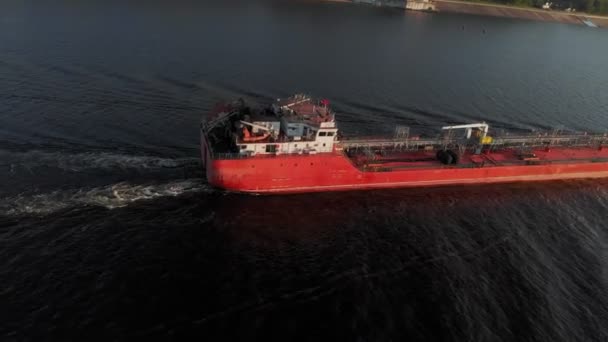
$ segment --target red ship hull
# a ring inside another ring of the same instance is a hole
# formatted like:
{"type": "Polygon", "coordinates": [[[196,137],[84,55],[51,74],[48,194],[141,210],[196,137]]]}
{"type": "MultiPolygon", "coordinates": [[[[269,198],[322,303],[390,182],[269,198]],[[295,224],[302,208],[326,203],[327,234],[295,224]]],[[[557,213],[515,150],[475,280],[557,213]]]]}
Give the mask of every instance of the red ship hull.
{"type": "MultiPolygon", "coordinates": [[[[391,164],[391,168],[380,171],[366,171],[357,167],[351,158],[340,152],[312,155],[290,155],[262,156],[239,159],[212,159],[205,148],[202,149],[208,182],[216,187],[232,191],[254,193],[291,193],[413,187],[467,184],[538,181],[608,177],[608,149],[597,149],[587,148],[555,149],[551,151],[537,150],[543,161],[541,165],[528,165],[512,156],[513,150],[490,154],[489,159],[500,161],[495,164],[463,165],[446,166],[434,161],[417,165],[411,163],[391,164]]],[[[469,155],[470,161],[477,157],[469,155]]]]}

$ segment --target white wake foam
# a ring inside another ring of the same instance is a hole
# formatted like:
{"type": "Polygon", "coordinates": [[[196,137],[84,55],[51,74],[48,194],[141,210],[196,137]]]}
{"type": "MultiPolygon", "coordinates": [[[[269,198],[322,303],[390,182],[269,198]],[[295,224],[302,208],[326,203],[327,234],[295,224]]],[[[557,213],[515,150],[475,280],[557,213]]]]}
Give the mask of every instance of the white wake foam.
{"type": "Polygon", "coordinates": [[[80,153],[48,152],[35,150],[23,152],[12,152],[0,150],[0,159],[9,164],[11,170],[15,172],[21,167],[28,169],[43,166],[54,167],[70,171],[81,171],[89,169],[143,169],[176,168],[198,163],[198,158],[183,158],[175,159],[146,156],[140,156],[117,154],[102,152],[80,153]]]}
{"type": "Polygon", "coordinates": [[[31,195],[25,194],[0,199],[0,214],[9,216],[31,214],[43,215],[67,208],[88,205],[105,207],[111,209],[123,207],[137,201],[169,196],[175,196],[192,192],[210,191],[209,187],[200,179],[189,179],[161,184],[136,185],[123,182],[103,187],[89,189],[67,190],[60,190],[48,193],[31,195]]]}

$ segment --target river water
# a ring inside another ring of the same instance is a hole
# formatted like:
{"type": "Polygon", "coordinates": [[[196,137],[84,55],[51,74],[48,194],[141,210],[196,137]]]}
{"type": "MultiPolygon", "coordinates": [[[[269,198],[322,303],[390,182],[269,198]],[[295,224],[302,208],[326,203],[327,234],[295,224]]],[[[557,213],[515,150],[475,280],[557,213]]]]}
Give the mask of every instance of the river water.
{"type": "Polygon", "coordinates": [[[400,340],[489,341],[608,341],[608,180],[318,194],[274,197],[246,196],[222,192],[206,185],[198,161],[198,119],[219,100],[243,97],[261,104],[299,91],[331,99],[344,135],[390,133],[396,125],[408,125],[416,132],[436,132],[440,125],[484,120],[497,130],[524,131],[561,127],[600,132],[608,131],[608,38],[607,31],[579,26],[449,14],[423,14],[336,3],[170,2],[67,1],[37,2],[5,0],[0,3],[0,323],[1,340],[123,340],[196,336],[208,340],[306,340],[391,341],[400,340]]]}

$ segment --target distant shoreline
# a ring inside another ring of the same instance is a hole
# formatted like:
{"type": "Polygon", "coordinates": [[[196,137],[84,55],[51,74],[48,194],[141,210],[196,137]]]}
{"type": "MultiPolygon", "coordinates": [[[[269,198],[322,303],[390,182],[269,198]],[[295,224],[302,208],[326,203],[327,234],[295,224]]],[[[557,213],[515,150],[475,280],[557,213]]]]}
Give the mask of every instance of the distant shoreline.
{"type": "MultiPolygon", "coordinates": [[[[435,12],[455,13],[470,14],[475,15],[501,17],[550,22],[555,22],[578,25],[586,25],[584,20],[587,20],[597,27],[608,28],[608,16],[602,16],[583,13],[571,13],[563,11],[547,10],[529,7],[521,7],[482,2],[477,2],[457,0],[431,0],[435,7],[435,12]]],[[[356,3],[352,0],[323,0],[328,2],[347,3],[356,3]]]]}
{"type": "Polygon", "coordinates": [[[501,17],[516,18],[540,21],[555,22],[580,25],[585,25],[584,20],[589,20],[598,27],[608,27],[608,17],[595,15],[590,15],[583,13],[570,13],[563,11],[556,11],[525,7],[520,7],[505,5],[488,3],[451,0],[434,0],[435,5],[438,12],[448,12],[501,17]]]}

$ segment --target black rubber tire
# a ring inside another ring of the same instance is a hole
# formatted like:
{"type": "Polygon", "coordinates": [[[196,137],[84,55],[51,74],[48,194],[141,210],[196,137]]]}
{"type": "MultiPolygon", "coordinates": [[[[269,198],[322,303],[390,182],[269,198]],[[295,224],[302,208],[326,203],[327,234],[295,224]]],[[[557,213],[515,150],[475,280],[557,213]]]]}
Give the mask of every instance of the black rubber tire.
{"type": "Polygon", "coordinates": [[[447,165],[451,164],[453,160],[452,156],[447,152],[449,151],[441,150],[439,151],[438,151],[436,155],[438,160],[442,163],[446,165],[447,165]]]}
{"type": "Polygon", "coordinates": [[[457,164],[459,159],[457,154],[453,151],[451,150],[447,150],[447,154],[452,158],[451,164],[457,164]]]}

